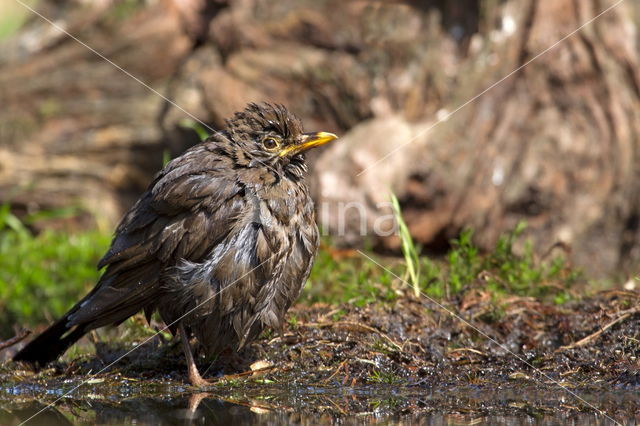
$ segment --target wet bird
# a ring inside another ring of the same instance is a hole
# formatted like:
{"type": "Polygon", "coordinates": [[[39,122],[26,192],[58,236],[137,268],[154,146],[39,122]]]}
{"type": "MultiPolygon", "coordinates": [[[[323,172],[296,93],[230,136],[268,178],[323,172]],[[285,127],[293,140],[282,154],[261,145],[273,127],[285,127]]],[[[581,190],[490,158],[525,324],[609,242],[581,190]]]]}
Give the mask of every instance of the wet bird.
{"type": "Polygon", "coordinates": [[[144,194],[126,214],[117,228],[111,246],[97,266],[105,269],[95,288],[56,322],[17,353],[14,359],[41,366],[55,359],[86,333],[99,327],[120,323],[140,311],[144,311],[148,321],[155,310],[174,334],[180,334],[187,363],[189,380],[195,385],[206,385],[195,364],[189,341],[192,333],[208,354],[216,354],[227,348],[239,350],[253,340],[266,328],[280,329],[287,310],[298,297],[309,274],[318,246],[318,231],[315,221],[313,203],[304,179],[307,171],[303,152],[336,139],[334,133],[303,133],[301,121],[281,105],[251,104],[228,121],[225,130],[218,132],[167,164],[156,176],[144,194]]]}

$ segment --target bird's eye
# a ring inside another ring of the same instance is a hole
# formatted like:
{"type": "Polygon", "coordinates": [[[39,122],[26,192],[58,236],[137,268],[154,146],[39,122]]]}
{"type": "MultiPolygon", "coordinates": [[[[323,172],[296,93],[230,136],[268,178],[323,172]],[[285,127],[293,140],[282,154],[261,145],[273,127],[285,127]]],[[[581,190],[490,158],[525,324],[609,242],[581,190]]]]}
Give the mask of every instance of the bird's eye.
{"type": "Polygon", "coordinates": [[[263,140],[263,144],[266,149],[271,150],[276,148],[279,146],[279,142],[276,138],[272,137],[268,137],[263,140]]]}

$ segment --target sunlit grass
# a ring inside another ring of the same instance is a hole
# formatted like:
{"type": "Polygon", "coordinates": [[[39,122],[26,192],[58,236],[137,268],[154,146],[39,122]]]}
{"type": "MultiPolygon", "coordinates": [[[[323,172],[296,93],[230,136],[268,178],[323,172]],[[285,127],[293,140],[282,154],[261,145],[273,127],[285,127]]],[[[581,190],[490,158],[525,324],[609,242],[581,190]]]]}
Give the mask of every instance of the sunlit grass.
{"type": "Polygon", "coordinates": [[[416,297],[420,295],[420,260],[418,255],[418,251],[407,226],[403,218],[399,202],[395,194],[391,193],[391,201],[396,222],[398,226],[399,235],[401,242],[401,247],[405,262],[407,272],[416,297]]]}
{"type": "Polygon", "coordinates": [[[409,236],[405,236],[404,263],[397,258],[387,257],[379,260],[387,269],[382,268],[354,251],[351,255],[333,254],[329,239],[324,242],[325,250],[320,251],[304,293],[305,299],[309,302],[320,301],[330,303],[345,302],[360,305],[371,303],[389,303],[397,299],[409,283],[415,297],[426,296],[437,299],[450,298],[463,291],[473,288],[488,292],[495,301],[510,295],[525,296],[548,300],[557,303],[564,303],[571,298],[571,288],[577,283],[586,283],[580,271],[573,268],[561,257],[540,260],[535,256],[531,244],[522,237],[527,225],[522,222],[515,229],[500,236],[493,251],[484,253],[473,243],[473,231],[469,229],[463,230],[459,236],[451,241],[450,249],[445,255],[435,259],[420,255],[409,236]],[[522,242],[523,249],[518,252],[515,248],[516,242],[522,242]],[[409,277],[410,281],[401,277],[409,277]]]}
{"type": "Polygon", "coordinates": [[[0,207],[0,335],[6,337],[11,335],[14,326],[27,327],[49,321],[62,314],[90,288],[97,280],[99,273],[96,267],[97,262],[107,249],[110,239],[110,235],[97,231],[87,231],[71,234],[62,231],[48,230],[35,235],[15,216],[11,213],[8,204],[0,207]]]}

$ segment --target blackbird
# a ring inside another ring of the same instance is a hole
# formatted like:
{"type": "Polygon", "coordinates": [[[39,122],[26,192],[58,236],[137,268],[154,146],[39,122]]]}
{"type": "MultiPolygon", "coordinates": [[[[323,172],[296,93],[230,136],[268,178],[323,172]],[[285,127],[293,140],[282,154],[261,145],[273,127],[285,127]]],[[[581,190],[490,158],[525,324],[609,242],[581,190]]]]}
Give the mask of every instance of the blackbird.
{"type": "Polygon", "coordinates": [[[280,329],[286,311],[297,298],[309,274],[317,249],[319,239],[313,204],[304,180],[307,170],[303,152],[336,139],[332,132],[303,133],[302,122],[283,106],[267,104],[250,104],[225,123],[227,127],[168,163],[155,177],[144,194],[126,214],[117,228],[110,248],[97,265],[105,270],[93,290],[62,317],[15,355],[14,360],[41,366],[55,359],[88,331],[107,325],[117,325],[143,309],[147,318],[156,310],[174,334],[180,334],[187,363],[189,380],[196,386],[207,385],[195,365],[188,339],[193,334],[208,354],[216,354],[228,347],[238,351],[258,336],[264,328],[280,329]]]}

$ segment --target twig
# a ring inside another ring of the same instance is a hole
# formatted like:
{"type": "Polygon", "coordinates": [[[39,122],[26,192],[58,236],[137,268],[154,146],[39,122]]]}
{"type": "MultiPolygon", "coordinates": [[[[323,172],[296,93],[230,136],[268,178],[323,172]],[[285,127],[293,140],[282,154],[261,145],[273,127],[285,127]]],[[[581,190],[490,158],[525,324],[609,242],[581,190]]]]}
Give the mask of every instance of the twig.
{"type": "Polygon", "coordinates": [[[486,356],[487,355],[478,350],[471,348],[458,348],[448,351],[448,355],[450,355],[459,352],[469,352],[477,354],[482,356],[486,356]]]}
{"type": "Polygon", "coordinates": [[[320,316],[318,319],[321,322],[323,322],[328,319],[328,318],[341,310],[340,308],[336,308],[320,316]]]}
{"type": "Polygon", "coordinates": [[[338,374],[338,373],[344,366],[347,362],[347,360],[344,360],[329,377],[323,380],[323,383],[325,383],[332,379],[332,378],[338,374]]]}
{"type": "Polygon", "coordinates": [[[608,329],[614,325],[626,319],[632,315],[636,313],[640,312],[640,309],[636,308],[636,309],[629,310],[625,313],[607,324],[599,330],[584,338],[576,342],[569,345],[560,347],[557,351],[571,349],[582,346],[594,339],[598,337],[608,329]]]}
{"type": "Polygon", "coordinates": [[[228,380],[239,378],[246,376],[250,376],[257,373],[274,370],[280,370],[284,371],[287,369],[281,369],[276,366],[267,366],[269,367],[265,367],[253,370],[243,372],[235,374],[227,375],[221,377],[215,380],[215,381],[219,381],[228,380]]]}
{"type": "Polygon", "coordinates": [[[336,322],[316,323],[305,323],[299,324],[299,326],[312,327],[321,327],[319,328],[342,326],[351,327],[364,331],[375,333],[381,336],[397,349],[402,351],[402,346],[392,339],[386,334],[379,330],[370,326],[361,323],[350,321],[340,321],[336,322]]]}
{"type": "Polygon", "coordinates": [[[0,342],[0,351],[1,351],[11,346],[12,346],[26,338],[27,336],[31,334],[31,330],[23,330],[17,335],[9,339],[2,342],[0,342]]]}

